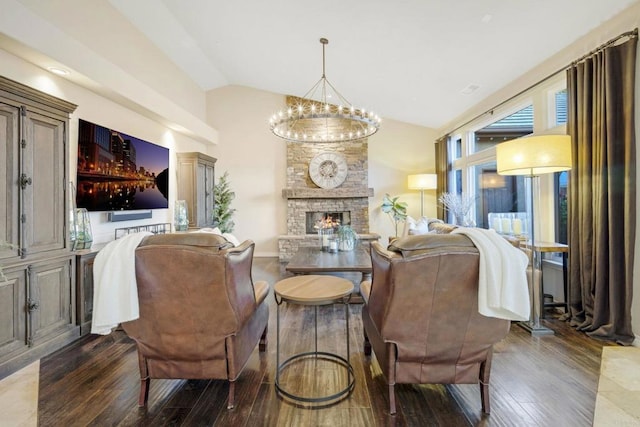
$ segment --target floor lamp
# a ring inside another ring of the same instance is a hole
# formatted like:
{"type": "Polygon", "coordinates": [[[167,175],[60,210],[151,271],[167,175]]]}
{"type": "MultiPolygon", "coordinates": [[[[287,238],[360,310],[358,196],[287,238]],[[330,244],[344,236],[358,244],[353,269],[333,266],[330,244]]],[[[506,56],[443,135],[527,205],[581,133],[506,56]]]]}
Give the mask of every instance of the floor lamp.
{"type": "Polygon", "coordinates": [[[530,264],[531,268],[529,289],[531,306],[530,320],[525,322],[519,324],[534,335],[552,335],[553,331],[541,325],[543,292],[540,274],[536,274],[536,270],[541,269],[540,254],[536,251],[535,238],[535,212],[539,202],[539,175],[564,171],[571,169],[571,140],[569,135],[542,135],[519,138],[496,145],[497,172],[502,175],[521,175],[531,179],[530,194],[531,209],[530,240],[527,244],[531,250],[531,257],[530,264]]]}
{"type": "Polygon", "coordinates": [[[437,188],[437,174],[415,174],[408,176],[408,189],[421,190],[421,217],[424,216],[424,190],[437,188]]]}

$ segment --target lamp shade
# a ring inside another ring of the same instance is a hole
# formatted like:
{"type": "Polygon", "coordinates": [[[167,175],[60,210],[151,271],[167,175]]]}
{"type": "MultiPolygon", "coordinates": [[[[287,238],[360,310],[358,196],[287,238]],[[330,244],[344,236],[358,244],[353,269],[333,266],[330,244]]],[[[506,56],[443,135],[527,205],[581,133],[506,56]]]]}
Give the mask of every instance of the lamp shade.
{"type": "Polygon", "coordinates": [[[437,188],[437,174],[415,174],[408,176],[408,188],[416,190],[433,189],[437,188]]]}
{"type": "Polygon", "coordinates": [[[519,138],[496,145],[497,172],[502,175],[538,175],[564,171],[571,169],[571,140],[569,135],[538,135],[519,138]]]}

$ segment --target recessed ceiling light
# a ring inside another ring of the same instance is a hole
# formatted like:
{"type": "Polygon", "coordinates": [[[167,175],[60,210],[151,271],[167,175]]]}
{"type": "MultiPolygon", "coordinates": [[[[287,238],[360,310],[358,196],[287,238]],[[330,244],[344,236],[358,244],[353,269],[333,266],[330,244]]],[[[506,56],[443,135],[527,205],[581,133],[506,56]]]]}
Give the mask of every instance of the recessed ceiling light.
{"type": "Polygon", "coordinates": [[[47,69],[51,72],[58,75],[64,76],[69,74],[69,71],[66,70],[58,67],[48,67],[47,69]]]}
{"type": "Polygon", "coordinates": [[[471,84],[469,85],[461,91],[461,93],[467,95],[471,94],[477,90],[480,86],[475,84],[471,84]]]}

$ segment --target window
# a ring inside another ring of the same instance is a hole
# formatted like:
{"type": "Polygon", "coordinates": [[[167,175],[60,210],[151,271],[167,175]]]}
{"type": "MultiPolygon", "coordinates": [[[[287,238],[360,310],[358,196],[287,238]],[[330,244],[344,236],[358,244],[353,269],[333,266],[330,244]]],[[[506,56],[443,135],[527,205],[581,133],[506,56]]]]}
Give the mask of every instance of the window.
{"type": "Polygon", "coordinates": [[[453,149],[454,159],[460,159],[462,156],[462,137],[458,137],[454,139],[453,149]]]}
{"type": "Polygon", "coordinates": [[[474,215],[476,226],[489,229],[488,213],[522,212],[526,210],[524,203],[523,177],[511,177],[498,175],[495,157],[495,146],[500,143],[521,137],[532,133],[534,108],[532,103],[526,103],[520,107],[516,107],[516,111],[490,123],[472,133],[471,154],[466,158],[469,181],[467,187],[476,197],[475,211],[474,215]]]}
{"type": "MultiPolygon", "coordinates": [[[[490,228],[488,214],[526,212],[530,211],[529,180],[519,176],[501,176],[497,174],[495,147],[500,143],[532,134],[555,133],[565,133],[567,118],[567,94],[565,76],[562,72],[552,78],[506,102],[502,103],[487,113],[470,122],[462,128],[456,129],[450,140],[451,168],[448,191],[474,195],[476,202],[471,217],[479,227],[490,228]]],[[[554,179],[554,175],[544,175],[540,177],[540,183],[545,192],[545,196],[539,199],[539,209],[543,212],[555,211],[555,221],[544,221],[541,225],[541,239],[566,242],[566,210],[567,173],[559,173],[554,179]]]]}
{"type": "Polygon", "coordinates": [[[568,211],[567,188],[569,174],[568,170],[554,174],[555,210],[556,234],[556,242],[567,244],[568,238],[567,229],[568,225],[567,216],[568,211]]]}
{"type": "Polygon", "coordinates": [[[489,162],[473,166],[473,171],[475,184],[473,193],[477,195],[475,221],[477,227],[486,228],[490,228],[488,217],[488,213],[526,212],[526,194],[524,191],[524,177],[518,176],[506,176],[497,174],[497,166],[495,160],[489,162]]]}
{"type": "Polygon", "coordinates": [[[479,130],[475,131],[475,141],[472,152],[476,153],[493,147],[497,144],[529,134],[533,132],[533,116],[534,112],[533,105],[527,105],[527,106],[506,117],[492,123],[479,130]]]}
{"type": "Polygon", "coordinates": [[[555,92],[554,95],[554,105],[553,118],[550,122],[555,126],[559,125],[566,124],[567,120],[567,92],[566,88],[555,92]]]}

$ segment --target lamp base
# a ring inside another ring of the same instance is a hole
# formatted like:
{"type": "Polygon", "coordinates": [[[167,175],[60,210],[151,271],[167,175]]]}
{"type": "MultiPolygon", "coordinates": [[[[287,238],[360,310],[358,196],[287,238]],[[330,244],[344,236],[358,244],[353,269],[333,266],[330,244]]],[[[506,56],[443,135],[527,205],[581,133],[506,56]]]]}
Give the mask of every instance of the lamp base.
{"type": "Polygon", "coordinates": [[[530,332],[532,336],[537,336],[554,335],[555,333],[554,331],[546,327],[539,324],[535,325],[532,321],[527,321],[525,322],[518,322],[518,325],[524,329],[530,332]]]}

